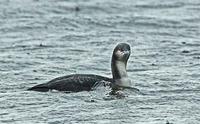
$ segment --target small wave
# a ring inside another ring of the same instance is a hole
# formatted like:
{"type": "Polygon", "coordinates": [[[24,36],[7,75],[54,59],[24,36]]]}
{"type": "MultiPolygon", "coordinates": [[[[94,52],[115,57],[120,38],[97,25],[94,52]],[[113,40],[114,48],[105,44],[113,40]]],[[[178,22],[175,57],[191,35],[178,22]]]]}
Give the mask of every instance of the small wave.
{"type": "Polygon", "coordinates": [[[176,2],[178,3],[170,3],[156,4],[153,3],[147,4],[136,5],[134,6],[138,8],[151,9],[164,9],[177,8],[184,7],[185,4],[181,2],[176,2]]]}

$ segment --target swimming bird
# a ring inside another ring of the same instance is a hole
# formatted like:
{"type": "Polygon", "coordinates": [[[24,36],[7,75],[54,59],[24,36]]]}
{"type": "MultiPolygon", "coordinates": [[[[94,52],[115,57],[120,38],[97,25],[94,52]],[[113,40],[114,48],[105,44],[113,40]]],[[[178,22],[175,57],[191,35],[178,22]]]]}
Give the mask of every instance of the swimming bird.
{"type": "Polygon", "coordinates": [[[120,90],[121,89],[131,87],[131,81],[128,77],[126,69],[127,65],[127,62],[131,53],[131,51],[130,46],[126,43],[120,43],[114,48],[111,61],[112,78],[105,77],[97,75],[91,74],[74,74],[56,78],[46,83],[40,84],[32,87],[27,90],[30,90],[44,92],[46,92],[50,90],[55,90],[69,92],[89,91],[101,84],[108,85],[112,88],[112,91],[120,90]]]}

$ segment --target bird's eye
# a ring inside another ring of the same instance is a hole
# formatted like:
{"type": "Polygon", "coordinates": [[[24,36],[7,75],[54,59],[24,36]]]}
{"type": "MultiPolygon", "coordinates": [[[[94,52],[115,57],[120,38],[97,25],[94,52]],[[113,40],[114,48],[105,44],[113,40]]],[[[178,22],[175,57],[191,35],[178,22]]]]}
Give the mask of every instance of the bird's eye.
{"type": "Polygon", "coordinates": [[[118,50],[122,52],[123,51],[120,47],[118,50]]]}

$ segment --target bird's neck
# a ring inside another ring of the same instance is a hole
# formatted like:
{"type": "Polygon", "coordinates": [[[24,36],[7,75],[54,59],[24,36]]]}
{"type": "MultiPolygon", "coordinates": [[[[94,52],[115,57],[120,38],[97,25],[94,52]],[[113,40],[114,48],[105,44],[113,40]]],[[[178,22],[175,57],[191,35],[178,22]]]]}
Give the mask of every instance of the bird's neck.
{"type": "Polygon", "coordinates": [[[127,63],[126,62],[114,60],[112,58],[112,65],[111,63],[112,71],[113,79],[116,80],[117,79],[121,79],[129,76],[127,76],[126,65],[127,63]]]}
{"type": "Polygon", "coordinates": [[[111,86],[113,91],[115,91],[123,89],[129,87],[131,87],[131,81],[128,77],[126,69],[127,61],[124,61],[126,62],[115,60],[113,57],[112,59],[112,64],[111,62],[112,72],[113,78],[113,82],[111,86]]]}

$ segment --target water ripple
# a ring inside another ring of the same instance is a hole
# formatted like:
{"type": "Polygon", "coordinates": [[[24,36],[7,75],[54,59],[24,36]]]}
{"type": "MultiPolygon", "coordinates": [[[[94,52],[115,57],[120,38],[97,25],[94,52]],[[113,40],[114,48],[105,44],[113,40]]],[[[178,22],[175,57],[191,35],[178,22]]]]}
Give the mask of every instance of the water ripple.
{"type": "Polygon", "coordinates": [[[200,109],[199,105],[200,85],[199,87],[200,77],[199,72],[200,66],[199,37],[200,31],[199,24],[200,18],[198,13],[200,4],[198,0],[189,0],[160,1],[150,0],[146,1],[136,0],[124,0],[126,1],[114,0],[109,1],[103,0],[88,0],[84,1],[80,0],[75,1],[71,0],[51,0],[47,1],[39,0],[0,0],[0,7],[0,77],[1,75],[0,84],[0,123],[85,123],[167,123],[199,123],[199,119],[200,109]],[[119,42],[127,42],[131,45],[132,51],[127,67],[129,76],[132,81],[134,86],[139,89],[141,93],[125,91],[128,95],[123,99],[105,99],[108,95],[111,89],[100,88],[95,91],[75,93],[66,93],[54,91],[45,93],[33,92],[26,91],[27,88],[37,84],[46,82],[56,77],[76,73],[89,73],[112,77],[111,74],[110,62],[113,48],[119,42]]]}

